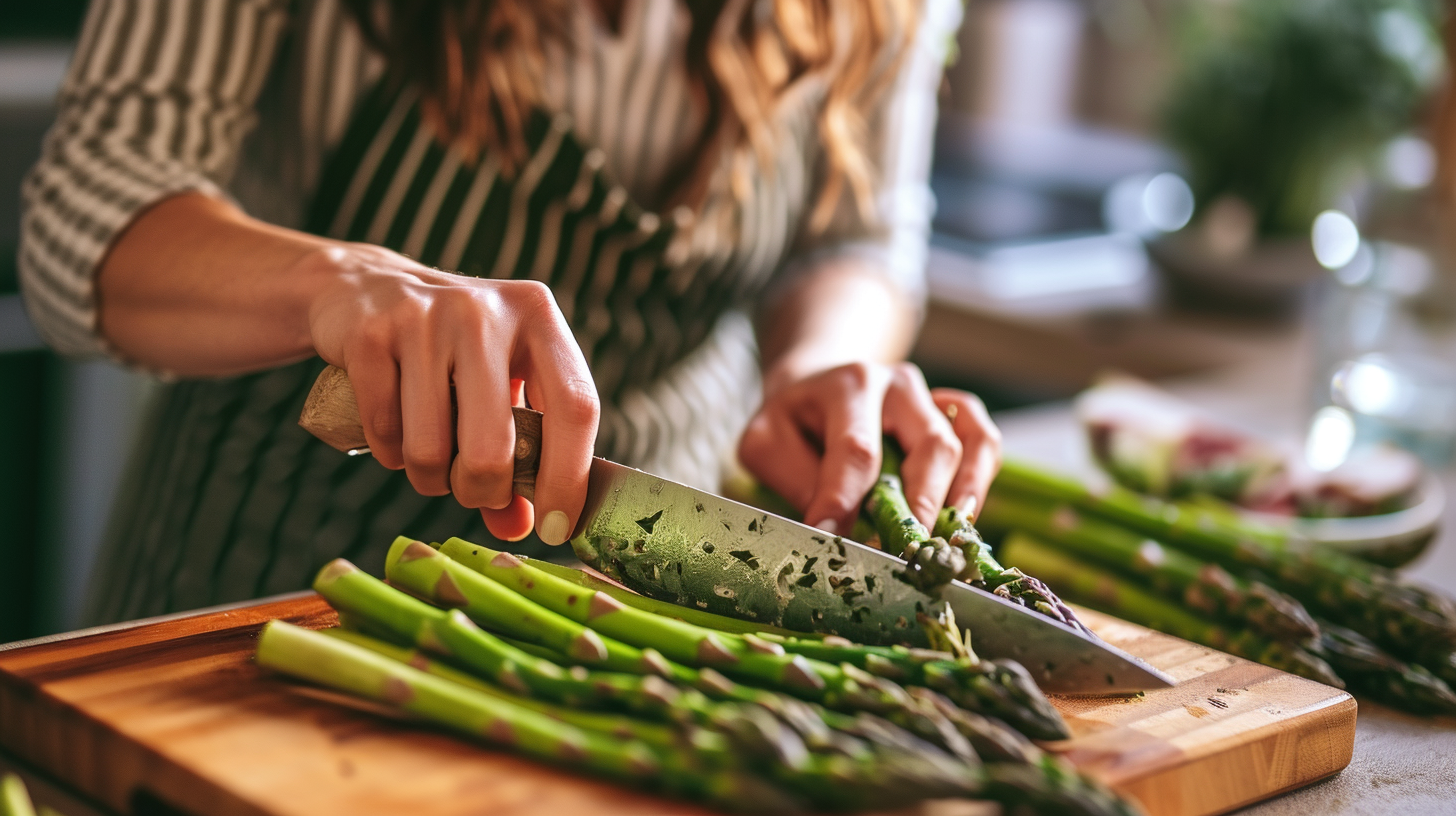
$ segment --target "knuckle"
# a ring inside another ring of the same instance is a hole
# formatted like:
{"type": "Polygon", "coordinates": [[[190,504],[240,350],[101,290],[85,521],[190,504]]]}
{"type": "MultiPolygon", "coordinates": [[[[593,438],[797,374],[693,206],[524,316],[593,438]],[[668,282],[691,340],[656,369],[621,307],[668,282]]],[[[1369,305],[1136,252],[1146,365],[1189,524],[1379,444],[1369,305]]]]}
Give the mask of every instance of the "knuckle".
{"type": "Polygon", "coordinates": [[[529,314],[538,315],[555,312],[557,308],[555,297],[549,286],[539,281],[531,280],[527,281],[510,281],[512,296],[520,307],[529,314]]]}
{"type": "Polygon", "coordinates": [[[982,430],[984,434],[986,442],[992,446],[999,452],[1003,441],[1003,436],[1001,431],[995,423],[988,420],[982,424],[982,430]]]}
{"type": "Polygon", "coordinates": [[[365,320],[357,331],[356,340],[359,351],[366,355],[373,356],[381,356],[390,353],[393,349],[396,334],[392,321],[382,320],[365,320]]]}
{"type": "Polygon", "coordinates": [[[961,440],[951,429],[938,425],[928,437],[928,441],[938,453],[946,455],[952,458],[960,458],[964,451],[964,446],[961,440]]]}
{"type": "Polygon", "coordinates": [[[772,447],[772,433],[769,420],[765,415],[761,414],[751,420],[740,437],[737,450],[739,458],[746,464],[758,463],[767,459],[772,447]]]}
{"type": "Polygon", "coordinates": [[[902,384],[911,386],[924,384],[924,376],[918,366],[907,361],[894,364],[892,368],[892,375],[896,381],[902,384]]]}
{"type": "Polygon", "coordinates": [[[513,477],[513,469],[510,460],[497,456],[465,455],[458,456],[454,466],[457,477],[467,484],[478,487],[498,486],[503,483],[509,483],[513,477]]]}
{"type": "Polygon", "coordinates": [[[371,413],[364,421],[369,433],[376,439],[385,444],[397,444],[402,437],[402,423],[400,417],[393,411],[379,410],[371,413]]]}
{"type": "Polygon", "coordinates": [[[870,364],[863,362],[853,362],[842,366],[838,369],[841,380],[849,386],[857,390],[867,388],[872,382],[874,375],[873,368],[870,364]]]}
{"type": "Polygon", "coordinates": [[[873,469],[880,456],[880,440],[863,433],[848,433],[839,442],[841,452],[847,466],[856,470],[866,470],[873,469]]]}
{"type": "Polygon", "coordinates": [[[601,409],[600,398],[593,382],[579,377],[570,377],[563,384],[563,394],[560,409],[568,420],[581,424],[593,424],[599,421],[601,409]]]}
{"type": "Polygon", "coordinates": [[[422,446],[418,445],[406,446],[403,454],[406,467],[412,474],[418,472],[433,477],[443,474],[450,465],[450,455],[448,449],[435,445],[422,446]]]}

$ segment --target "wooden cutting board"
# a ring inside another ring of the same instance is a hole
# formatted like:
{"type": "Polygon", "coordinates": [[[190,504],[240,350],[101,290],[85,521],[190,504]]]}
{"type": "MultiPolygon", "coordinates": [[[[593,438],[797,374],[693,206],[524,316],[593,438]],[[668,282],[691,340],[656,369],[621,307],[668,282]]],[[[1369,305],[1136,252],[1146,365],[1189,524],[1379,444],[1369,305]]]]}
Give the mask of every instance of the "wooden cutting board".
{"type": "MultiPolygon", "coordinates": [[[[317,596],[306,596],[155,622],[0,651],[0,746],[121,815],[162,805],[196,816],[379,816],[407,813],[417,816],[700,814],[700,808],[635,792],[496,752],[414,724],[341,705],[325,693],[295,686],[255,668],[250,657],[261,625],[274,617],[315,628],[334,624],[334,614],[317,596]]],[[[1350,762],[1357,704],[1343,692],[1088,611],[1085,618],[1104,638],[1179,678],[1179,686],[1134,698],[1056,698],[1076,736],[1053,747],[1080,767],[1140,801],[1151,816],[1198,816],[1223,812],[1336,773],[1350,762]]]]}

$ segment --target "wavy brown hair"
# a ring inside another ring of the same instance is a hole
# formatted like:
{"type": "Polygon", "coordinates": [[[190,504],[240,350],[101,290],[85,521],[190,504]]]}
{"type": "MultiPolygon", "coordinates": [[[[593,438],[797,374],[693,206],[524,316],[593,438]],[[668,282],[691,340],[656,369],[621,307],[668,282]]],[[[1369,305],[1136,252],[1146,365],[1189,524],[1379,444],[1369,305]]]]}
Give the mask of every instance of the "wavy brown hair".
{"type": "MultiPolygon", "coordinates": [[[[690,204],[702,201],[724,150],[753,153],[766,173],[777,141],[770,117],[778,98],[797,79],[818,71],[828,74],[827,94],[817,122],[827,164],[824,185],[811,217],[812,228],[826,227],[847,186],[863,216],[872,217],[874,163],[867,151],[867,111],[889,86],[917,28],[920,0],[681,0],[691,13],[687,60],[694,90],[708,112],[708,123],[692,162],[678,171],[678,199],[690,204]]],[[[444,141],[458,146],[471,158],[486,148],[499,151],[508,170],[526,156],[523,130],[529,113],[542,102],[548,46],[572,47],[568,19],[590,0],[344,0],[373,46],[384,55],[394,78],[420,89],[422,113],[444,141]]],[[[741,183],[745,162],[737,162],[733,178],[741,183]]],[[[733,184],[740,197],[747,187],[733,184]]]]}

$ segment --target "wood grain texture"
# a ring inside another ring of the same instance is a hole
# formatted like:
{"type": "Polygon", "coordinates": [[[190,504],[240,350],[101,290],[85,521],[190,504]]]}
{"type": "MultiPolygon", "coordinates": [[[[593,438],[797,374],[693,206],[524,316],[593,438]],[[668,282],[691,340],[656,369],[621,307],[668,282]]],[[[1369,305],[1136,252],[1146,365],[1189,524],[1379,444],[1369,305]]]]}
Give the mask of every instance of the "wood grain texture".
{"type": "MultiPolygon", "coordinates": [[[[311,388],[298,422],[300,426],[330,446],[345,453],[367,453],[369,448],[358,409],[356,395],[347,374],[340,368],[330,365],[322,371],[311,388]]],[[[529,500],[533,498],[541,450],[542,428],[542,413],[519,406],[512,408],[515,430],[513,492],[529,500]]]]}
{"type": "MultiPolygon", "coordinates": [[[[137,795],[156,797],[185,812],[221,816],[303,816],[395,814],[434,816],[649,814],[681,816],[706,812],[689,804],[659,799],[493,751],[418,725],[347,705],[330,694],[293,685],[256,668],[250,658],[258,631],[267,620],[280,617],[315,629],[335,622],[333,612],[314,596],[0,652],[0,745],[120,813],[128,813],[137,795]]],[[[1087,611],[1084,619],[1111,641],[1180,678],[1180,686],[1135,698],[1057,698],[1076,736],[1053,747],[1076,764],[1143,802],[1151,816],[1195,816],[1218,813],[1329,775],[1348,764],[1353,746],[1355,702],[1342,692],[1087,611]]],[[[980,805],[940,805],[925,812],[983,812],[980,805]]]]}

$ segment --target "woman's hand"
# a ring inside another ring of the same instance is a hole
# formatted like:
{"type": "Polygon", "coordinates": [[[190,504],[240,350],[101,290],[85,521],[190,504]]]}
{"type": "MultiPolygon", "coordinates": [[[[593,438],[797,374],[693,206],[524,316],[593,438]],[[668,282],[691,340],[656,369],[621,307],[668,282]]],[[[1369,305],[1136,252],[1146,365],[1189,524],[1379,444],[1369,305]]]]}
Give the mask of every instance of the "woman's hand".
{"type": "Polygon", "coordinates": [[[535,525],[543,541],[559,545],[570,536],[582,508],[599,413],[598,398],[588,368],[548,288],[534,281],[485,280],[439,272],[378,246],[340,242],[257,221],[232,204],[198,193],[183,193],[164,200],[139,215],[114,244],[99,270],[100,329],[113,349],[135,362],[183,376],[227,376],[276,367],[317,355],[347,371],[357,394],[365,434],[375,457],[388,468],[405,469],[414,488],[426,495],[453,493],[463,505],[480,509],[493,534],[512,541],[531,531],[533,507],[511,493],[515,425],[509,409],[521,392],[544,414],[542,454],[536,489],[535,525]]]}
{"type": "Polygon", "coordinates": [[[542,452],[534,504],[535,525],[541,540],[556,546],[568,540],[583,506],[599,414],[598,398],[588,367],[548,287],[534,281],[476,279],[426,268],[386,249],[364,244],[341,244],[308,253],[299,260],[298,275],[327,279],[307,313],[314,347],[321,357],[347,371],[357,397],[363,428],[373,456],[387,468],[405,470],[414,489],[427,496],[453,494],[462,505],[479,509],[493,535],[516,541],[532,530],[532,504],[512,494],[514,426],[511,408],[523,396],[543,414],[542,452]]]}
{"type": "Polygon", "coordinates": [[[803,511],[806,522],[830,532],[848,533],[860,504],[880,473],[882,434],[895,438],[906,453],[901,473],[909,503],[919,521],[931,527],[941,507],[954,506],[974,517],[1000,464],[1000,435],[978,397],[955,389],[929,389],[919,369],[912,364],[849,363],[778,385],[772,371],[766,379],[764,404],[745,431],[739,446],[740,461],[751,473],[803,511]]]}

